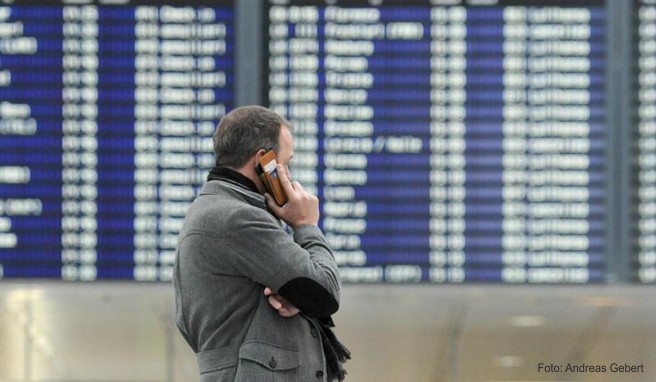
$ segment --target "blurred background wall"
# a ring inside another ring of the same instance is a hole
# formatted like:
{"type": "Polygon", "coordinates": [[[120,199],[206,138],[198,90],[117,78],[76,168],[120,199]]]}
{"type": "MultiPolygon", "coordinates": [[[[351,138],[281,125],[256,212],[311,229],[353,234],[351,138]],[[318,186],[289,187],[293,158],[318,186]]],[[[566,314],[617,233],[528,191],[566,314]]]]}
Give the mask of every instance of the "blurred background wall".
{"type": "MultiPolygon", "coordinates": [[[[574,287],[570,286],[520,286],[348,285],[344,287],[341,310],[335,315],[337,333],[353,352],[353,359],[347,363],[350,381],[370,382],[393,381],[649,381],[656,377],[656,303],[653,287],[611,286],[574,287]],[[568,367],[604,367],[606,371],[567,372],[568,367]],[[632,368],[634,372],[612,372],[614,366],[632,368]]],[[[7,282],[0,290],[0,382],[53,381],[86,382],[92,381],[141,382],[197,381],[196,358],[175,327],[173,320],[172,290],[169,284],[24,282],[7,282]]]]}

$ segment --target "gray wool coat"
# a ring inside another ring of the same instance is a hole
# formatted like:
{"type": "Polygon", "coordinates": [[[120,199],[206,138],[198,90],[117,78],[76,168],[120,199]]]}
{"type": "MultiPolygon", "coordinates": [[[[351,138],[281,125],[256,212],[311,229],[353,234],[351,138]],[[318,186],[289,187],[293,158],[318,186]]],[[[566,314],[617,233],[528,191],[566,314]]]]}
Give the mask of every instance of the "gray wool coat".
{"type": "Polygon", "coordinates": [[[245,182],[236,177],[207,181],[189,209],[179,238],[173,277],[176,307],[176,324],[187,342],[196,353],[202,382],[242,381],[247,382],[270,381],[327,381],[327,369],[320,332],[308,317],[326,318],[337,311],[339,305],[340,281],[334,257],[320,229],[311,225],[297,227],[292,236],[284,230],[280,222],[267,210],[264,198],[245,182]],[[263,291],[266,286],[289,300],[302,312],[290,318],[281,317],[269,304],[263,291]]]}

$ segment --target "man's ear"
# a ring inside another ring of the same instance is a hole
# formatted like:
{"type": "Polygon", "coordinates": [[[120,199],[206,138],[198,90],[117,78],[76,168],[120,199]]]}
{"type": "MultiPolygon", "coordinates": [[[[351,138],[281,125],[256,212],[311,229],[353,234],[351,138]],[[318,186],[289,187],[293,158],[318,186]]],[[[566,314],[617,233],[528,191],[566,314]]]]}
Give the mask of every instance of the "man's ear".
{"type": "Polygon", "coordinates": [[[255,165],[257,165],[262,157],[267,151],[263,149],[260,149],[255,153],[254,157],[255,161],[255,165]]]}

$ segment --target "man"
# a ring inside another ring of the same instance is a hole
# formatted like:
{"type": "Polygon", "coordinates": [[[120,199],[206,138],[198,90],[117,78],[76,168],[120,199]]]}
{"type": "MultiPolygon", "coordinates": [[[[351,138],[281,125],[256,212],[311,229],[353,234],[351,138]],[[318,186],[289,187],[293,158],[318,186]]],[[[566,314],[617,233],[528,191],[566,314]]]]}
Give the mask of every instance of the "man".
{"type": "Polygon", "coordinates": [[[330,316],[339,309],[340,281],[336,264],[330,248],[318,226],[319,214],[318,199],[304,190],[300,184],[290,180],[287,165],[293,156],[292,126],[272,111],[258,106],[247,106],[233,110],[221,119],[214,137],[216,164],[198,196],[189,208],[179,239],[173,278],[176,301],[176,322],[181,333],[196,353],[202,381],[323,381],[342,380],[345,373],[340,364],[350,356],[332,333],[330,316]],[[265,188],[256,171],[256,164],[269,149],[276,153],[278,163],[277,172],[289,201],[282,207],[278,206],[265,188]],[[294,230],[293,236],[287,233],[278,218],[294,230]]]}

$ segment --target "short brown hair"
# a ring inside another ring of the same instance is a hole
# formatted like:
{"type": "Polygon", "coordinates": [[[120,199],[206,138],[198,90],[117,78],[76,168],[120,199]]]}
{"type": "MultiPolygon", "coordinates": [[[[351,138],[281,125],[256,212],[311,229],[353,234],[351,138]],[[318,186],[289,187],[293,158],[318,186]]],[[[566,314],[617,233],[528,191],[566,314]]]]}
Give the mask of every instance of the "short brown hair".
{"type": "Polygon", "coordinates": [[[213,141],[216,165],[237,168],[241,168],[256,151],[261,149],[278,151],[280,129],[283,125],[291,129],[291,124],[273,111],[263,107],[254,105],[236,108],[224,116],[219,123],[213,137],[213,141]]]}

